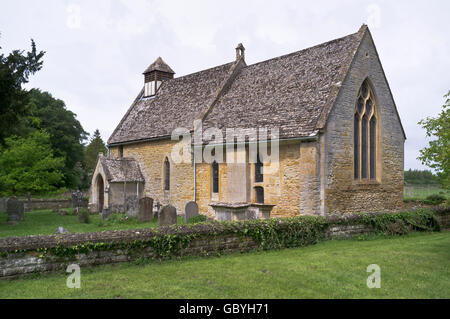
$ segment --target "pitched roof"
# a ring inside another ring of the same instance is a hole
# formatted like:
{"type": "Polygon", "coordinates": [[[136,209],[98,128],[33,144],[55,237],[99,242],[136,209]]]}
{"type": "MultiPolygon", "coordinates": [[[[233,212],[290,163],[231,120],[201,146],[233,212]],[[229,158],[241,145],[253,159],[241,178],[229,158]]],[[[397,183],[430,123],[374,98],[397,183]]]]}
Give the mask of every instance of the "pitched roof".
{"type": "Polygon", "coordinates": [[[175,73],[161,57],[159,57],[142,73],[144,74],[153,71],[160,71],[175,74],[175,73]]]}
{"type": "Polygon", "coordinates": [[[131,106],[109,139],[108,144],[121,143],[131,141],[136,141],[151,138],[170,136],[173,130],[178,127],[184,127],[188,128],[192,127],[194,119],[198,118],[209,104],[215,93],[222,83],[227,77],[233,63],[229,63],[199,72],[176,78],[163,81],[160,88],[154,97],[146,98],[142,98],[143,89],[131,106]]]}
{"type": "Polygon", "coordinates": [[[105,157],[100,153],[99,160],[102,166],[106,176],[106,179],[111,182],[143,182],[144,180],[143,176],[139,167],[138,163],[135,159],[131,158],[113,158],[115,159],[105,157]]]}
{"type": "Polygon", "coordinates": [[[203,121],[203,129],[210,127],[216,127],[220,129],[231,128],[244,128],[279,127],[279,138],[304,137],[314,135],[318,129],[317,124],[322,112],[335,101],[332,97],[333,89],[343,82],[348,67],[363,35],[359,32],[354,34],[286,55],[244,67],[231,85],[227,93],[223,95],[203,121]]]}
{"type": "Polygon", "coordinates": [[[216,92],[231,75],[234,63],[230,63],[181,77],[164,81],[154,98],[143,99],[141,92],[109,139],[108,145],[170,136],[173,129],[180,127],[192,129],[194,120],[202,117],[204,129],[208,127],[227,128],[280,127],[280,138],[300,137],[313,135],[324,125],[320,119],[327,118],[342,83],[367,27],[363,25],[360,30],[356,33],[303,50],[240,68],[225,91],[217,98],[216,92]]]}

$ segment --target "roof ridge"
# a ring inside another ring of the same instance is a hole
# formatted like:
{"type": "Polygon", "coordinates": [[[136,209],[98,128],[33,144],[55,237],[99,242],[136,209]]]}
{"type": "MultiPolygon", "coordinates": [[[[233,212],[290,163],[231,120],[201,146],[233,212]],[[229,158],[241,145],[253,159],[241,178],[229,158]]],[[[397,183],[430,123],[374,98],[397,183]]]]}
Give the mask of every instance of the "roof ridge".
{"type": "Polygon", "coordinates": [[[203,72],[212,70],[213,69],[223,67],[229,64],[233,64],[235,62],[229,62],[222,64],[212,67],[198,71],[192,73],[186,74],[182,76],[176,77],[172,79],[168,79],[164,81],[167,81],[176,80],[187,77],[193,75],[203,72]]]}
{"type": "Polygon", "coordinates": [[[361,44],[364,37],[368,30],[368,25],[363,24],[358,31],[351,35],[357,35],[359,36],[356,47],[353,51],[349,53],[342,66],[337,77],[337,82],[333,83],[333,85],[328,96],[328,98],[319,115],[314,126],[315,130],[319,129],[323,129],[327,122],[328,117],[333,107],[341,88],[341,85],[337,85],[337,83],[343,83],[348,73],[353,62],[355,56],[361,44]]]}
{"type": "MultiPolygon", "coordinates": [[[[240,70],[246,67],[245,59],[242,57],[232,65],[228,72],[228,76],[224,79],[212,97],[212,99],[205,110],[199,114],[199,118],[202,122],[213,108],[222,95],[223,96],[225,91],[229,88],[236,77],[240,70]]],[[[194,129],[195,131],[195,126],[194,129]]]]}
{"type": "Polygon", "coordinates": [[[251,67],[257,65],[281,58],[285,58],[302,52],[310,50],[315,49],[322,46],[328,45],[335,42],[345,39],[345,38],[357,35],[360,32],[361,28],[359,31],[348,35],[344,36],[328,41],[309,47],[296,51],[268,59],[248,65],[247,67],[251,67]]]}

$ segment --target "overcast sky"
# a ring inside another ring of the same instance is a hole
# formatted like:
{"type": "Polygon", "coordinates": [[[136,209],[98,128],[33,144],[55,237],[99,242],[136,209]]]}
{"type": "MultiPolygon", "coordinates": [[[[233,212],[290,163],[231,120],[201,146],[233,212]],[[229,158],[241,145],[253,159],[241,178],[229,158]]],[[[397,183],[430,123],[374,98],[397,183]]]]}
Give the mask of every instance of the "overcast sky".
{"type": "Polygon", "coordinates": [[[91,133],[98,127],[104,139],[108,138],[143,85],[143,70],[160,55],[179,76],[198,71],[234,60],[236,43],[242,42],[246,48],[246,63],[250,64],[299,50],[356,32],[363,23],[368,24],[373,36],[407,136],[405,148],[405,168],[424,168],[416,158],[420,149],[426,145],[425,131],[416,124],[421,119],[438,114],[444,101],[443,96],[450,88],[450,1],[363,1],[359,0],[335,1],[193,1],[98,0],[83,1],[61,0],[47,1],[2,1],[0,16],[0,45],[4,53],[17,49],[30,49],[30,37],[35,40],[39,50],[46,51],[43,68],[31,78],[28,88],[37,87],[64,101],[69,109],[74,112],[86,131],[91,133]]]}

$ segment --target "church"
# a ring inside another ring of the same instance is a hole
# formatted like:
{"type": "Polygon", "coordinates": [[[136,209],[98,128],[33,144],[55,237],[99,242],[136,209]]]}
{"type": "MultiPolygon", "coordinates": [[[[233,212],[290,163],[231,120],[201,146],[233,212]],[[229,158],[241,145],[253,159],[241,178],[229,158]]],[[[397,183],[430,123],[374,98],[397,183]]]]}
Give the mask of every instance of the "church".
{"type": "Polygon", "coordinates": [[[200,213],[219,220],[316,215],[335,213],[382,211],[394,211],[402,208],[405,135],[393,97],[369,29],[365,24],[357,32],[319,45],[250,65],[245,64],[245,47],[240,43],[236,48],[236,59],[228,63],[176,78],[175,71],[160,57],[145,70],[143,86],[108,140],[108,156],[100,155],[93,176],[90,194],[90,210],[97,212],[107,209],[113,212],[136,213],[139,198],[149,197],[161,205],[172,204],[182,215],[186,202],[193,201],[197,202],[200,213]],[[245,133],[244,138],[228,139],[230,129],[245,133]],[[196,140],[195,135],[200,127],[202,140],[196,140]],[[181,142],[180,134],[174,132],[192,136],[181,142]],[[183,161],[175,156],[181,148],[183,161]],[[258,134],[266,130],[270,136],[258,134]]]}

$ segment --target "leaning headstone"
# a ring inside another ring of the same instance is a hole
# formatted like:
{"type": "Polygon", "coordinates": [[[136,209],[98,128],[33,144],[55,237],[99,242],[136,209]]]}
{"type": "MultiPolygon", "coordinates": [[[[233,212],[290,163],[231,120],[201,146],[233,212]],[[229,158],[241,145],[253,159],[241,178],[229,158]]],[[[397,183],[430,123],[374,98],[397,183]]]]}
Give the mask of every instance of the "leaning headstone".
{"type": "Polygon", "coordinates": [[[151,221],[153,217],[153,199],[149,197],[144,197],[139,200],[139,208],[138,217],[141,222],[144,222],[151,221]]]}
{"type": "Polygon", "coordinates": [[[60,226],[52,233],[55,234],[66,234],[71,232],[61,226],[60,226]]]}
{"type": "Polygon", "coordinates": [[[198,206],[196,202],[192,201],[191,201],[187,203],[185,207],[185,222],[187,223],[191,217],[197,216],[198,214],[198,206]]]}
{"type": "Polygon", "coordinates": [[[158,215],[158,225],[160,226],[176,224],[177,222],[177,218],[176,209],[175,207],[171,205],[167,205],[162,207],[158,215]]]}
{"type": "Polygon", "coordinates": [[[9,198],[7,202],[7,206],[8,222],[10,221],[14,222],[18,221],[22,221],[24,218],[24,203],[13,196],[13,197],[9,198]]]}

